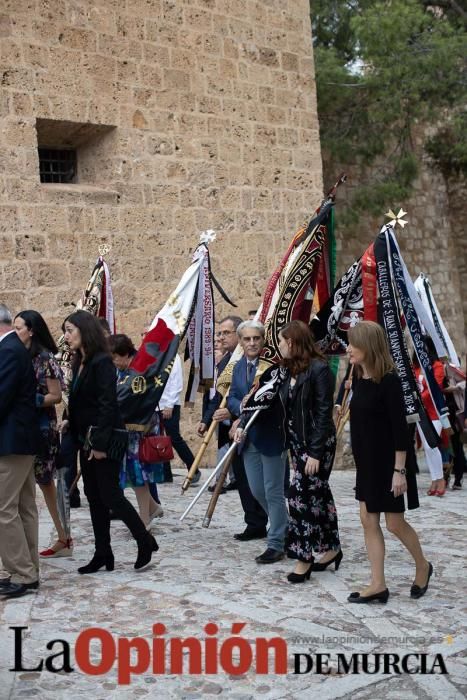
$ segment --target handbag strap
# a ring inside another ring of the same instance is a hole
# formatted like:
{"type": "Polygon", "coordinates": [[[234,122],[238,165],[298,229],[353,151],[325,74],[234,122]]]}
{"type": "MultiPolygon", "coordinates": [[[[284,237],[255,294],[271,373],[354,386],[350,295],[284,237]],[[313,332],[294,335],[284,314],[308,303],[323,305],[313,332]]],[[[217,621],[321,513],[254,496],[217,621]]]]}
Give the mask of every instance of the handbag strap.
{"type": "Polygon", "coordinates": [[[162,437],[162,435],[166,436],[166,431],[162,410],[161,410],[158,405],[159,417],[159,426],[160,434],[162,437]]]}
{"type": "MultiPolygon", "coordinates": [[[[159,434],[165,436],[167,435],[164,421],[162,413],[162,408],[161,410],[158,404],[155,410],[157,411],[159,418],[159,434]]],[[[142,434],[143,437],[148,435],[154,427],[154,425],[151,421],[142,434]]]]}

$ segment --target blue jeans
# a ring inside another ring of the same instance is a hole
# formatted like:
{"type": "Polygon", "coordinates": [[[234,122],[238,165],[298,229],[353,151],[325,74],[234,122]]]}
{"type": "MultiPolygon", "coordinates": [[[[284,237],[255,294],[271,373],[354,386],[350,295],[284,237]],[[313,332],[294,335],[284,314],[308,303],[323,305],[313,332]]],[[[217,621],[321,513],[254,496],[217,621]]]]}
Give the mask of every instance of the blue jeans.
{"type": "Polygon", "coordinates": [[[246,474],[251,492],[267,514],[269,521],[269,528],[267,538],[268,548],[283,552],[288,520],[288,516],[284,491],[284,481],[286,454],[268,456],[261,454],[255,446],[250,442],[242,452],[246,474]]]}

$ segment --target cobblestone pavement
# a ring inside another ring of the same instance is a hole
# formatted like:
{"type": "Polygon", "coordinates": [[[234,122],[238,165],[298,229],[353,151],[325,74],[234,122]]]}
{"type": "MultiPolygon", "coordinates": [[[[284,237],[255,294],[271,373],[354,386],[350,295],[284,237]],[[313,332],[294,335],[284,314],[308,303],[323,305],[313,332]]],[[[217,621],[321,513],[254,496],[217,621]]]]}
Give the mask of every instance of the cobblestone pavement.
{"type": "MultiPolygon", "coordinates": [[[[232,491],[222,496],[209,530],[201,525],[208,497],[205,493],[183,524],[178,520],[189,500],[179,495],[183,472],[177,471],[174,483],[159,487],[166,516],[152,528],[161,546],[150,568],[137,574],[133,568],[137,550],[121,522],[112,523],[116,570],[81,577],[75,570],[93,555],[88,505],[72,511],[75,556],[44,562],[39,592],[0,605],[1,631],[0,698],[80,699],[85,698],[202,698],[219,695],[240,700],[256,697],[267,699],[292,698],[398,698],[461,698],[467,695],[465,572],[466,491],[448,492],[444,498],[428,497],[420,490],[422,507],[408,516],[416,528],[435,572],[428,594],[419,601],[410,600],[409,589],[414,574],[409,556],[392,536],[387,537],[387,582],[392,594],[387,605],[352,606],[346,602],[347,594],[367,582],[369,569],[352,489],[355,476],[350,472],[335,472],[331,480],[339,515],[344,559],[338,572],[315,573],[305,585],[292,586],[284,579],[292,564],[286,561],[260,568],[253,558],[264,549],[264,541],[240,543],[232,535],[244,528],[238,494],[232,491]],[[166,626],[165,639],[193,636],[205,641],[204,626],[210,621],[218,624],[218,648],[231,636],[233,622],[247,623],[239,635],[252,642],[253,668],[239,677],[221,670],[217,675],[154,675],[152,671],[132,676],[130,685],[118,685],[116,665],[105,675],[86,675],[76,668],[73,645],[80,631],[91,626],[105,628],[116,637],[152,637],[152,625],[158,621],[166,626]],[[336,666],[338,652],[349,658],[352,652],[428,653],[428,671],[437,653],[442,653],[449,675],[346,674],[336,666]],[[14,673],[7,670],[13,666],[14,644],[12,626],[24,626],[23,669],[33,669],[43,657],[62,651],[62,644],[48,651],[46,643],[56,638],[70,642],[73,673],[26,670],[14,673]],[[288,643],[289,669],[287,675],[258,675],[254,668],[256,638],[282,637],[288,643]],[[331,674],[293,674],[295,654],[330,653],[331,674]]],[[[40,544],[45,547],[53,531],[49,517],[41,501],[40,544]]],[[[428,476],[422,475],[420,486],[426,486],[428,476]]]]}

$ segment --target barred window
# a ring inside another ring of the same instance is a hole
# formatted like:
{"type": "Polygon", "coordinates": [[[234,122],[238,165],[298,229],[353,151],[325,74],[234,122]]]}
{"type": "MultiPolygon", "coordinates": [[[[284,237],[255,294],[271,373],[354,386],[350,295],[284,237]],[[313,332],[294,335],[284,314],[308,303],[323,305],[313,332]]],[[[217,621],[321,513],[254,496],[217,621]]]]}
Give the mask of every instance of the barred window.
{"type": "Polygon", "coordinates": [[[68,148],[53,148],[39,147],[40,182],[45,183],[71,183],[75,181],[77,169],[77,160],[76,149],[68,148]]]}

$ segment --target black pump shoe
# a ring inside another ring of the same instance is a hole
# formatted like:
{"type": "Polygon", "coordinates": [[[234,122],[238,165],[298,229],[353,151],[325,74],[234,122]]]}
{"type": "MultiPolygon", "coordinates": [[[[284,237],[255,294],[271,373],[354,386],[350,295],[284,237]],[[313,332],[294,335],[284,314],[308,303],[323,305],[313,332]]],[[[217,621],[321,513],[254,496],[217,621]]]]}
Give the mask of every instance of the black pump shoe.
{"type": "Polygon", "coordinates": [[[311,562],[309,567],[307,571],[301,574],[293,572],[287,575],[287,580],[291,583],[302,583],[306,580],[309,580],[313,569],[313,562],[311,562]]]}
{"type": "Polygon", "coordinates": [[[411,585],[410,594],[411,598],[417,599],[423,596],[427,591],[430,579],[433,573],[433,567],[431,563],[429,563],[429,568],[427,580],[425,586],[421,587],[416,584],[411,585]]]}
{"type": "Polygon", "coordinates": [[[336,572],[339,568],[340,564],[343,557],[342,550],[339,550],[333,558],[324,563],[318,562],[312,564],[311,571],[324,571],[330,564],[334,563],[336,572]]]}
{"type": "Polygon", "coordinates": [[[151,562],[152,553],[158,551],[159,547],[154,537],[148,534],[148,535],[145,539],[138,543],[138,555],[134,567],[137,571],[147,566],[151,562]]]}
{"type": "Polygon", "coordinates": [[[114,571],[114,559],[113,552],[105,556],[94,555],[90,562],[86,565],[78,568],[78,572],[81,574],[87,574],[96,572],[100,569],[105,566],[107,571],[114,571]]]}
{"type": "Polygon", "coordinates": [[[364,604],[369,603],[374,601],[386,604],[388,600],[389,596],[389,591],[387,588],[377,593],[366,596],[362,596],[357,592],[351,593],[348,597],[348,602],[359,604],[364,604]]]}

